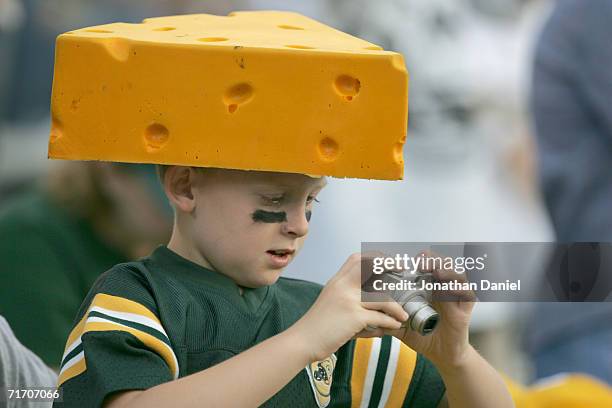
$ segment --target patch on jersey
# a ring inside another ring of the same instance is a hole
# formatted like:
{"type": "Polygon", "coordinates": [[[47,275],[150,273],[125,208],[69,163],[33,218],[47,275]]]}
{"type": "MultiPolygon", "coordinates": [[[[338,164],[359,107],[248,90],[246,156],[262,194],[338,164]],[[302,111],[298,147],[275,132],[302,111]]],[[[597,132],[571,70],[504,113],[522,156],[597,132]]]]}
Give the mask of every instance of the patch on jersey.
{"type": "Polygon", "coordinates": [[[323,360],[311,363],[305,368],[317,403],[320,408],[324,408],[328,406],[331,400],[331,388],[333,377],[333,373],[336,363],[337,358],[333,353],[331,356],[323,360]]]}

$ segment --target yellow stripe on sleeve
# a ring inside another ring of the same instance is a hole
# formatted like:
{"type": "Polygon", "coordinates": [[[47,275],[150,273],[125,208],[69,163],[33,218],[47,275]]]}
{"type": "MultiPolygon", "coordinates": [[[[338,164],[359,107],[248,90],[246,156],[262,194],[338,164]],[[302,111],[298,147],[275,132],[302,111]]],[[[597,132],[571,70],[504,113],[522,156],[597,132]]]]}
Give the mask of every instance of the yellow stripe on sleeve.
{"type": "Polygon", "coordinates": [[[70,333],[68,339],[66,343],[65,349],[66,349],[76,341],[81,336],[83,328],[89,312],[89,310],[88,309],[79,322],[73,329],[70,333]]]}
{"type": "Polygon", "coordinates": [[[351,380],[351,408],[359,408],[361,405],[365,380],[368,369],[368,364],[370,357],[371,349],[372,351],[373,338],[358,338],[355,342],[355,347],[353,357],[351,380]]]}
{"type": "Polygon", "coordinates": [[[112,310],[119,312],[132,313],[151,319],[160,324],[161,324],[157,316],[144,306],[134,301],[119,297],[101,293],[98,293],[94,298],[90,307],[91,308],[96,306],[112,310]]]}
{"type": "MultiPolygon", "coordinates": [[[[98,292],[94,297],[85,314],[71,332],[66,343],[65,351],[66,355],[69,349],[74,350],[81,342],[81,336],[88,332],[111,331],[122,331],[132,334],[150,349],[160,355],[168,365],[174,378],[178,378],[178,363],[173,350],[169,345],[150,334],[129,326],[98,317],[90,317],[89,314],[95,307],[108,310],[109,312],[127,313],[145,318],[151,321],[148,325],[154,330],[164,330],[157,316],[144,306],[134,301],[119,297],[98,292]],[[158,329],[152,327],[150,323],[159,325],[158,329]]],[[[58,386],[70,379],[86,371],[86,359],[81,355],[74,365],[62,370],[58,379],[58,386]]],[[[164,331],[159,333],[167,337],[164,331]]]]}
{"type": "Polygon", "coordinates": [[[391,392],[387,401],[386,408],[397,408],[401,407],[407,394],[409,387],[416,365],[417,357],[417,353],[402,342],[400,342],[400,348],[397,366],[394,377],[391,392]]]}
{"type": "Polygon", "coordinates": [[[113,331],[118,331],[116,330],[127,332],[133,335],[149,348],[154,351],[162,357],[170,368],[173,378],[177,378],[178,368],[178,364],[173,351],[167,344],[155,337],[149,334],[133,328],[112,322],[94,322],[88,321],[85,325],[83,333],[84,334],[88,332],[113,331]]]}
{"type": "Polygon", "coordinates": [[[66,348],[76,341],[82,334],[84,325],[90,310],[94,307],[97,306],[116,311],[130,313],[138,314],[153,320],[161,324],[158,318],[147,308],[134,301],[115,296],[102,293],[95,294],[95,296],[84,315],[79,322],[73,329],[70,334],[66,343],[66,348]]]}
{"type": "Polygon", "coordinates": [[[75,377],[80,374],[86,371],[86,363],[84,358],[81,358],[78,362],[66,370],[61,372],[58,378],[58,388],[65,382],[69,379],[75,377]]]}

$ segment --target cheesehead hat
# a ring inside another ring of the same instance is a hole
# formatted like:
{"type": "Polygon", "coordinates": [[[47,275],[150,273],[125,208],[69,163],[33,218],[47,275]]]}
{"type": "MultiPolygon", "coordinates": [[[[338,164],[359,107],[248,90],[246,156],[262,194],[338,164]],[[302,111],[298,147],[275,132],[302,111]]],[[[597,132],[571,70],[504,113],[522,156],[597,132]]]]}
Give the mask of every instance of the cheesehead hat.
{"type": "Polygon", "coordinates": [[[287,172],[342,177],[395,180],[403,178],[403,149],[407,127],[408,76],[402,56],[293,12],[257,11],[232,13],[228,16],[199,14],[146,19],[140,24],[116,23],[80,29],[60,35],[57,40],[51,109],[52,119],[48,156],[55,159],[94,160],[134,163],[169,164],[251,170],[287,172]]]}

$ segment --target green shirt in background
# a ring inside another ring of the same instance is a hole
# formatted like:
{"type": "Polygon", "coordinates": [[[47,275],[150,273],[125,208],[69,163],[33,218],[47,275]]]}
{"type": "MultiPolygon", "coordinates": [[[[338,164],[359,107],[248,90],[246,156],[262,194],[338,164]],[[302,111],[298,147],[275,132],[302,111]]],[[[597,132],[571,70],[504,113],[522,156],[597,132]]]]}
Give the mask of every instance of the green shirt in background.
{"type": "Polygon", "coordinates": [[[96,235],[86,220],[76,218],[52,203],[45,193],[37,189],[32,189],[6,202],[0,210],[0,314],[6,318],[18,339],[50,366],[58,367],[65,343],[80,305],[97,277],[114,265],[125,261],[126,257],[104,244],[96,235]]]}

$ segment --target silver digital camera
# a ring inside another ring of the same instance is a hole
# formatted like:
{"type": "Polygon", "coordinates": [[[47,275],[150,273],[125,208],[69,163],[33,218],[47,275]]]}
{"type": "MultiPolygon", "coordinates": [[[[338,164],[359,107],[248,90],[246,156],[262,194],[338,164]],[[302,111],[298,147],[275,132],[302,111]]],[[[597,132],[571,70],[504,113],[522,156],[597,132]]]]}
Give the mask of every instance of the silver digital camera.
{"type": "Polygon", "coordinates": [[[408,282],[414,282],[414,289],[410,290],[397,290],[385,292],[392,298],[401,305],[410,317],[401,327],[406,327],[406,326],[424,336],[433,332],[438,322],[440,317],[438,313],[430,304],[432,298],[431,291],[419,289],[423,286],[422,281],[429,282],[433,282],[433,277],[430,273],[415,272],[417,273],[403,272],[388,272],[383,275],[383,280],[390,283],[396,281],[399,283],[408,282]]]}

